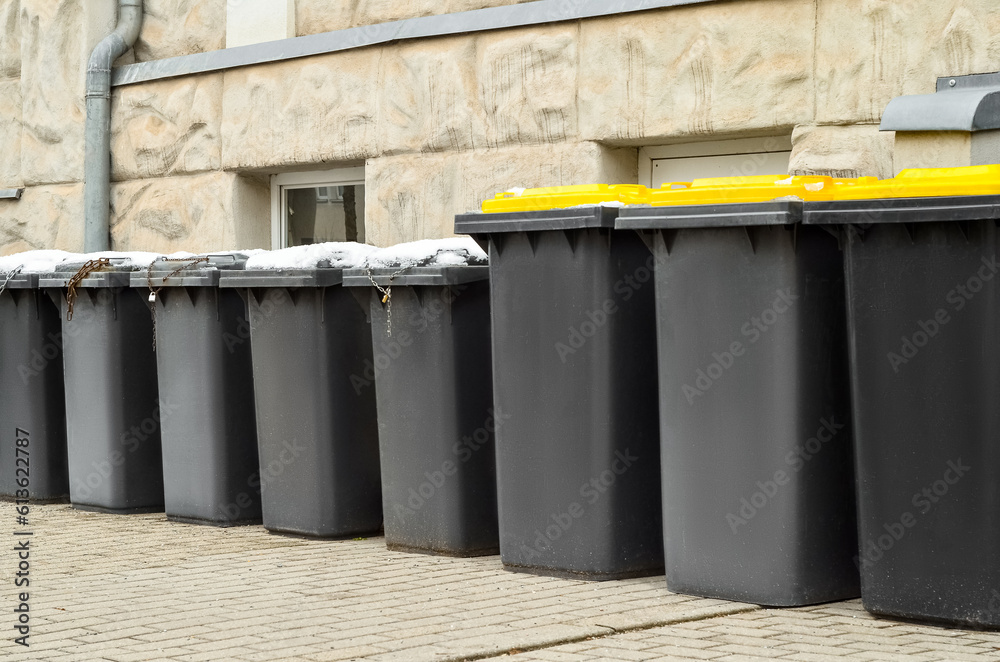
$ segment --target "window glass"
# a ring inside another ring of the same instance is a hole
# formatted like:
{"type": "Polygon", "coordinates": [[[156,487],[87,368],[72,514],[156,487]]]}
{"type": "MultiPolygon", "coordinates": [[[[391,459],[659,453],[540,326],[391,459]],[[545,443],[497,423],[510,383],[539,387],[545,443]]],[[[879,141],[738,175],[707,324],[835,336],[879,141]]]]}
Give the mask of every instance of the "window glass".
{"type": "Polygon", "coordinates": [[[327,186],[285,189],[285,225],[287,229],[286,246],[296,246],[334,241],[351,241],[364,242],[365,186],[358,185],[327,186]]]}

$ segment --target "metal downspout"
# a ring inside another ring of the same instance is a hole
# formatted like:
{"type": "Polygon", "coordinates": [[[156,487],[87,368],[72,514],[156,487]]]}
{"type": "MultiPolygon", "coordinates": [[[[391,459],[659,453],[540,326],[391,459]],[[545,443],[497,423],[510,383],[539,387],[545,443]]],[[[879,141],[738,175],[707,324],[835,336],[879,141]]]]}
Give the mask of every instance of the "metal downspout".
{"type": "Polygon", "coordinates": [[[143,10],[143,0],[120,0],[117,27],[96,46],[89,60],[86,77],[85,174],[84,248],[86,252],[107,251],[110,247],[110,236],[111,100],[111,64],[126,52],[137,40],[142,22],[143,10]]]}

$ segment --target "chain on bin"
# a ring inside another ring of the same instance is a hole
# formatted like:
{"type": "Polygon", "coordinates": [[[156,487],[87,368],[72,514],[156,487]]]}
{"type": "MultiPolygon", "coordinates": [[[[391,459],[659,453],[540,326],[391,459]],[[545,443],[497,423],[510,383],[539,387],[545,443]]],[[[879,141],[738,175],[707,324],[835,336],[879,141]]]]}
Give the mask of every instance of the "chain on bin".
{"type": "Polygon", "coordinates": [[[92,273],[110,265],[110,258],[98,258],[85,263],[75,275],[71,277],[67,284],[67,321],[73,320],[74,307],[77,296],[77,288],[80,283],[92,273]]]}
{"type": "Polygon", "coordinates": [[[391,294],[392,282],[395,278],[411,267],[404,267],[389,276],[387,287],[385,289],[375,281],[370,265],[367,269],[367,274],[373,286],[383,295],[382,304],[387,306],[387,334],[390,338],[392,334],[391,327],[391,294]]]}
{"type": "Polygon", "coordinates": [[[25,265],[21,263],[21,265],[7,273],[4,283],[0,287],[0,296],[4,293],[9,283],[15,276],[19,274],[25,265]]]}
{"type": "Polygon", "coordinates": [[[152,270],[154,265],[160,261],[165,261],[169,258],[160,257],[155,259],[148,265],[146,279],[150,294],[148,300],[150,304],[150,308],[153,330],[152,346],[154,351],[156,350],[156,302],[157,296],[162,289],[167,280],[178,275],[183,271],[194,266],[199,263],[208,262],[210,258],[206,256],[194,258],[177,268],[162,278],[160,287],[154,288],[152,277],[152,270]]]}
{"type": "Polygon", "coordinates": [[[440,252],[421,260],[414,264],[404,266],[399,269],[388,277],[388,285],[384,288],[379,285],[374,278],[371,266],[366,264],[367,276],[374,287],[383,295],[381,303],[386,306],[387,318],[387,334],[390,338],[392,334],[391,325],[391,290],[393,280],[409,269],[426,266],[435,259],[440,252]]]}

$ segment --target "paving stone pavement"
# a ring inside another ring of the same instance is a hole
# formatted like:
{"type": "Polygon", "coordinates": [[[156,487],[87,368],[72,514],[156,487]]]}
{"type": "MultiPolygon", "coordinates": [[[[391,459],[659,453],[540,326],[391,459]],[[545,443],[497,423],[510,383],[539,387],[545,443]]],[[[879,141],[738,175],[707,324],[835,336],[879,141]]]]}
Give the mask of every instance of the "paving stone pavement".
{"type": "MultiPolygon", "coordinates": [[[[492,659],[501,656],[516,662],[540,660],[684,660],[829,659],[1000,660],[1000,635],[897,623],[871,618],[854,602],[791,610],[764,610],[751,605],[677,595],[667,591],[662,577],[596,583],[504,572],[497,557],[454,559],[387,551],[383,539],[316,541],[270,535],[259,526],[224,529],[168,522],[163,515],[116,516],[77,511],[65,505],[31,506],[30,645],[27,649],[14,643],[13,610],[17,603],[15,551],[0,553],[0,610],[1,659],[53,662],[170,660],[187,662],[297,660],[312,662],[356,659],[422,661],[492,659]]],[[[13,504],[0,503],[0,521],[14,523],[13,504]]]]}

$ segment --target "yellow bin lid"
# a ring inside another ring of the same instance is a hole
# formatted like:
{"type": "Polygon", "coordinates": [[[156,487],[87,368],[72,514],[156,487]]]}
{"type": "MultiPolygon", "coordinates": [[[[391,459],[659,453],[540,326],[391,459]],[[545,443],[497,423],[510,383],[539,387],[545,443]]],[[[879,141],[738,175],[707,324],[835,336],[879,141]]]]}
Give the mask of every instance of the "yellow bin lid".
{"type": "Polygon", "coordinates": [[[853,200],[992,195],[1000,195],[1000,165],[983,165],[966,167],[931,169],[915,169],[903,170],[896,178],[880,180],[875,178],[863,178],[852,181],[846,185],[832,187],[833,196],[827,200],[853,200]]]}
{"type": "Polygon", "coordinates": [[[481,208],[484,213],[517,212],[538,211],[579,206],[592,206],[604,203],[633,204],[648,204],[649,190],[643,185],[616,185],[594,184],[524,189],[517,189],[497,194],[495,198],[484,201],[481,208]]]}
{"type": "Polygon", "coordinates": [[[702,205],[768,202],[785,198],[796,198],[802,200],[827,200],[832,199],[834,189],[846,181],[823,176],[800,176],[771,175],[763,176],[695,179],[691,183],[677,182],[664,184],[661,188],[650,192],[650,205],[658,206],[702,205]]]}

